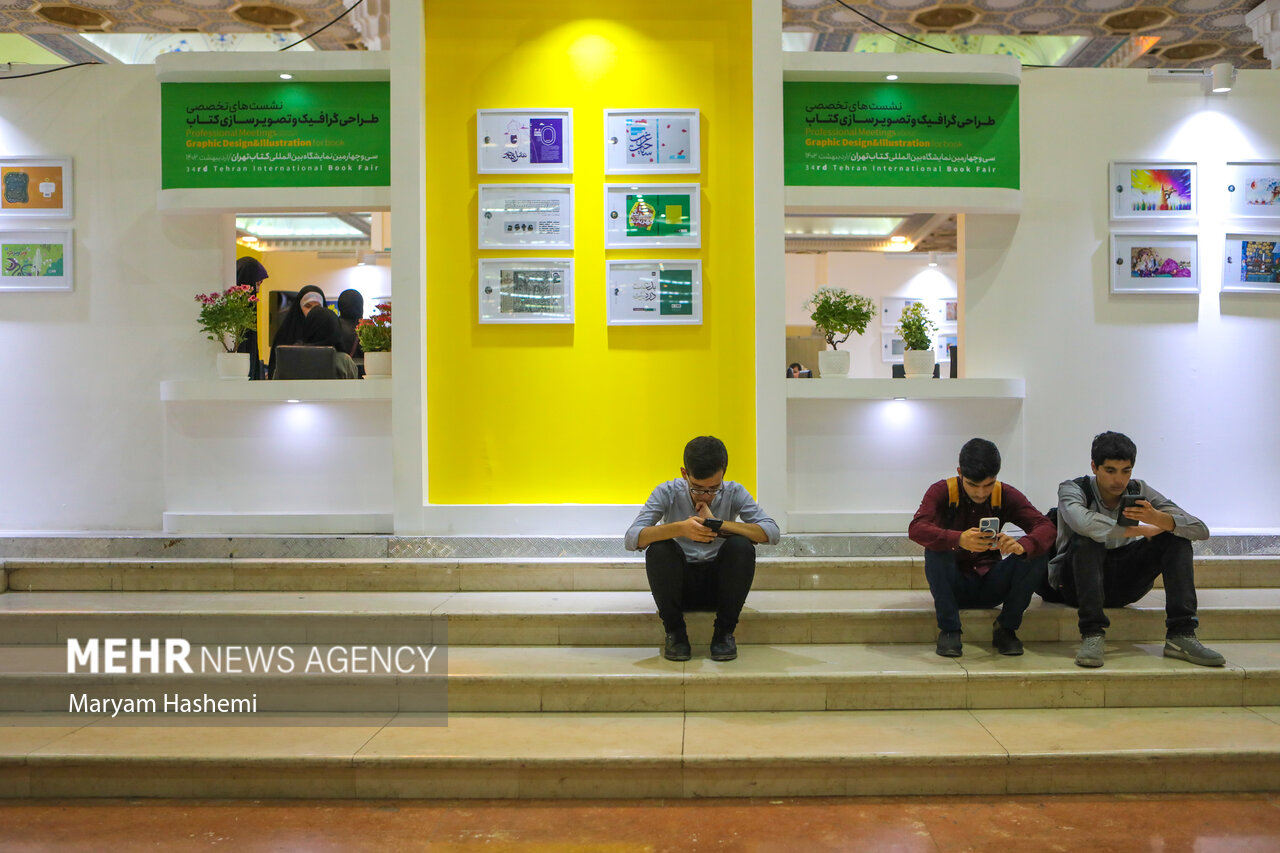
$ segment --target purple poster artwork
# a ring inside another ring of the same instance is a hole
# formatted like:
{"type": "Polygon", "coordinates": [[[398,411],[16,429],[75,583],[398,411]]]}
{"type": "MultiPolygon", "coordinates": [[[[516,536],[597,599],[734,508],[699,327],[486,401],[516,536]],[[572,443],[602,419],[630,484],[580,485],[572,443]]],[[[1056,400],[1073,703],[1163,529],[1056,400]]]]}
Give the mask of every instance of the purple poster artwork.
{"type": "Polygon", "coordinates": [[[564,162],[563,145],[563,120],[558,118],[532,118],[530,122],[530,162],[541,164],[560,164],[564,162]]]}

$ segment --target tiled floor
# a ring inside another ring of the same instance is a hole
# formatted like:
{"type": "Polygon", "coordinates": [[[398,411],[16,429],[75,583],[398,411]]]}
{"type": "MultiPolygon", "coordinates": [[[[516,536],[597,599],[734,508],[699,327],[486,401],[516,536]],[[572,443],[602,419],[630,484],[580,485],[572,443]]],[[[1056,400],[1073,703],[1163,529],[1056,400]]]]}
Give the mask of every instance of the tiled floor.
{"type": "Polygon", "coordinates": [[[288,802],[152,800],[0,802],[0,851],[202,850],[271,851],[423,850],[451,853],[510,851],[517,853],[629,853],[673,851],[750,851],[756,853],[811,851],[898,851],[920,853],[1079,851],[1159,851],[1163,853],[1260,853],[1280,850],[1280,794],[1103,796],[609,801],[585,804],[571,801],[288,802]]]}

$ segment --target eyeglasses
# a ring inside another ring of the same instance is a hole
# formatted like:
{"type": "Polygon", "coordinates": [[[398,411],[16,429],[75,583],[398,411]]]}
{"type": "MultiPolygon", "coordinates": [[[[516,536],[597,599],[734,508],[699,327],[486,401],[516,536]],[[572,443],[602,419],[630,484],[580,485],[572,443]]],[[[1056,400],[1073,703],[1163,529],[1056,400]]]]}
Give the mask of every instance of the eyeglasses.
{"type": "Polygon", "coordinates": [[[720,485],[714,487],[708,488],[699,487],[695,486],[689,481],[688,477],[685,477],[688,488],[691,494],[698,495],[716,496],[724,486],[720,485]]]}

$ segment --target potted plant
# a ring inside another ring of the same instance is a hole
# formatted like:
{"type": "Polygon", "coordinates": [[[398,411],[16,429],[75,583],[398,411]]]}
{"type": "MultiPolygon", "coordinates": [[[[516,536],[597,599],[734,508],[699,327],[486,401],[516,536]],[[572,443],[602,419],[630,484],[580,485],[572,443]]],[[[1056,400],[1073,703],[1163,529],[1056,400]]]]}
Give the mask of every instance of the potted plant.
{"type": "Polygon", "coordinates": [[[841,287],[821,287],[802,306],[811,310],[810,316],[815,327],[825,339],[830,349],[819,352],[819,375],[823,378],[841,378],[849,376],[849,352],[838,350],[838,345],[845,342],[853,333],[863,334],[869,321],[876,313],[873,301],[868,297],[852,293],[841,287]]]}
{"type": "Polygon", "coordinates": [[[356,332],[364,355],[365,376],[378,377],[391,376],[392,315],[390,302],[376,304],[377,313],[372,317],[360,320],[356,327],[356,332]]]}
{"type": "Polygon", "coordinates": [[[938,329],[929,316],[924,302],[913,302],[904,308],[898,325],[895,330],[904,342],[904,373],[907,378],[932,378],[935,361],[935,355],[932,345],[932,333],[938,329]]]}
{"type": "Polygon", "coordinates": [[[201,305],[199,316],[199,325],[209,339],[220,343],[224,349],[217,357],[219,377],[225,379],[248,379],[249,353],[236,353],[237,348],[244,340],[248,331],[256,327],[258,298],[251,285],[233,285],[221,293],[198,294],[194,297],[201,305]]]}

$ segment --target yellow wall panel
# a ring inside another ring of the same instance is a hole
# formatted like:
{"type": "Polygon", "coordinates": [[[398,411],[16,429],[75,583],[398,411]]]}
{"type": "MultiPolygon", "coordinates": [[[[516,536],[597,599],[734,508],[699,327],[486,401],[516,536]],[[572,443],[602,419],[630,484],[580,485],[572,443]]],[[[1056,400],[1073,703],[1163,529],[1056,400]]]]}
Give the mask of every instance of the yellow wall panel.
{"type": "Polygon", "coordinates": [[[481,4],[426,0],[427,394],[428,498],[431,503],[640,503],[657,482],[677,475],[684,443],[694,435],[713,434],[725,440],[731,454],[728,476],[754,489],[755,472],[752,121],[750,4],[741,0],[657,0],[640,5],[582,0],[537,4],[481,4]],[[605,108],[698,108],[701,112],[701,174],[650,176],[646,183],[701,183],[703,249],[604,251],[603,184],[625,182],[626,176],[604,175],[603,114],[605,108]],[[481,257],[540,255],[575,258],[576,321],[572,326],[481,325],[478,321],[477,264],[481,257]],[[477,246],[477,184],[502,182],[575,184],[575,250],[571,252],[478,251],[477,246]],[[704,311],[701,327],[611,327],[606,326],[605,260],[643,258],[698,258],[703,261],[704,311]],[[573,108],[573,175],[476,175],[476,109],[573,108]]]}

